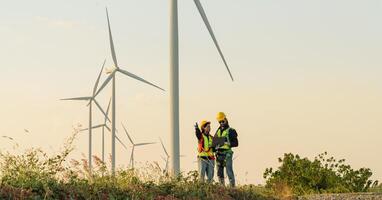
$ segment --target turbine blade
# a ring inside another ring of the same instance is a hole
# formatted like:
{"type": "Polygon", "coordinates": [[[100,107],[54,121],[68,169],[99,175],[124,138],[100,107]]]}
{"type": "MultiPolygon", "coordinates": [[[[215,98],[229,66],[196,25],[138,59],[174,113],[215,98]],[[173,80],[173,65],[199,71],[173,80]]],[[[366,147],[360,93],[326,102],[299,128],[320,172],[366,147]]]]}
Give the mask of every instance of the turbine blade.
{"type": "Polygon", "coordinates": [[[104,124],[98,124],[100,125],[93,126],[92,129],[101,128],[99,127],[104,127],[106,125],[104,124]]]}
{"type": "Polygon", "coordinates": [[[229,74],[232,81],[234,81],[233,75],[232,74],[229,68],[225,58],[223,54],[216,38],[212,28],[210,24],[206,14],[201,3],[200,4],[200,0],[194,0],[196,6],[207,28],[214,43],[222,59],[229,74]]]}
{"type": "Polygon", "coordinates": [[[109,126],[108,127],[106,123],[104,127],[107,129],[107,130],[111,132],[111,128],[109,126]]]}
{"type": "MultiPolygon", "coordinates": [[[[111,103],[111,99],[110,97],[109,101],[106,112],[107,117],[108,115],[111,103]]],[[[105,120],[106,122],[106,119],[105,120]]]]}
{"type": "Polygon", "coordinates": [[[103,90],[113,77],[114,75],[114,73],[113,73],[109,75],[98,90],[94,96],[93,95],[94,98],[103,90]]]}
{"type": "Polygon", "coordinates": [[[59,99],[62,100],[84,100],[82,101],[86,100],[90,100],[93,98],[89,97],[74,97],[76,98],[71,98],[59,99]]]}
{"type": "Polygon", "coordinates": [[[165,91],[165,90],[158,86],[154,85],[154,84],[147,81],[142,78],[138,77],[138,76],[127,71],[126,70],[118,69],[118,71],[130,77],[145,83],[152,86],[157,88],[163,91],[165,91]]]}
{"type": "Polygon", "coordinates": [[[161,138],[159,138],[163,149],[166,155],[169,156],[169,155],[165,147],[161,138]]]}
{"type": "MultiPolygon", "coordinates": [[[[104,125],[106,124],[101,124],[93,126],[92,125],[92,129],[96,129],[102,127],[106,126],[104,125]]],[[[86,128],[78,130],[81,132],[84,131],[89,130],[89,128],[86,128]]]]}
{"type": "Polygon", "coordinates": [[[95,84],[95,85],[93,89],[93,95],[95,95],[95,93],[96,93],[100,78],[105,65],[106,59],[105,59],[102,66],[101,71],[100,71],[96,81],[95,84]]]}
{"type": "MultiPolygon", "coordinates": [[[[117,136],[115,136],[117,141],[126,149],[127,149],[126,145],[124,144],[120,138],[116,135],[117,136]]],[[[111,133],[111,130],[105,123],[105,126],[103,127],[106,127],[111,133]]],[[[119,132],[117,130],[116,128],[116,132],[119,132]]]]}
{"type": "MultiPolygon", "coordinates": [[[[108,120],[110,123],[110,119],[108,118],[111,102],[111,97],[110,99],[107,107],[106,114],[106,115],[104,119],[104,120],[105,125],[107,122],[108,120]]],[[[106,127],[109,131],[111,131],[110,128],[106,125],[106,127]]]]}
{"type": "Polygon", "coordinates": [[[134,143],[127,131],[124,125],[122,124],[124,123],[121,123],[126,134],[131,143],[134,145],[134,143]]]}
{"type": "Polygon", "coordinates": [[[80,129],[79,132],[82,132],[88,130],[90,128],[83,128],[85,129],[80,129]]]}
{"type": "Polygon", "coordinates": [[[116,136],[117,141],[126,149],[127,149],[126,145],[122,142],[118,136],[116,136]]]}
{"type": "Polygon", "coordinates": [[[96,99],[93,99],[95,103],[98,108],[103,114],[108,121],[111,122],[111,120],[110,120],[105,112],[99,104],[96,99]]]}
{"type": "Polygon", "coordinates": [[[109,38],[111,51],[112,57],[115,67],[119,68],[118,67],[118,65],[115,52],[113,40],[111,30],[109,17],[108,13],[108,9],[106,7],[106,11],[108,26],[109,38]]]}
{"type": "Polygon", "coordinates": [[[152,143],[140,143],[134,145],[136,146],[143,146],[153,144],[155,144],[155,142],[150,142],[152,143]]]}

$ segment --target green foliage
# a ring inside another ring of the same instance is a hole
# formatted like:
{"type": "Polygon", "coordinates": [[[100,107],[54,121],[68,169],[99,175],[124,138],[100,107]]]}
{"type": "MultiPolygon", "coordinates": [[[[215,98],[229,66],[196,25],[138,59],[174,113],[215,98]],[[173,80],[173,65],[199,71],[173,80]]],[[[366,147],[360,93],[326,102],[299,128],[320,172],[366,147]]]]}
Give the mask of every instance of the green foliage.
{"type": "Polygon", "coordinates": [[[108,166],[97,157],[93,157],[94,163],[91,173],[88,167],[88,161],[84,159],[80,161],[74,160],[68,161],[68,156],[73,149],[72,145],[76,134],[65,143],[63,150],[55,155],[48,155],[40,149],[30,149],[19,155],[0,152],[0,199],[126,199],[155,199],[159,200],[196,199],[210,200],[217,199],[223,200],[244,199],[288,199],[294,194],[302,194],[332,192],[362,192],[367,191],[371,192],[382,193],[382,186],[376,182],[372,185],[370,178],[371,174],[370,169],[364,168],[357,170],[352,169],[349,165],[344,164],[344,160],[337,160],[332,157],[327,159],[327,153],[321,154],[312,161],[292,154],[285,154],[283,159],[279,159],[281,165],[276,172],[272,168],[266,169],[264,176],[267,180],[266,187],[250,185],[246,185],[233,188],[224,187],[216,183],[211,184],[200,182],[196,171],[192,171],[187,174],[182,174],[177,177],[171,177],[161,169],[156,162],[138,170],[128,169],[119,169],[113,176],[108,166]]]}
{"type": "Polygon", "coordinates": [[[244,186],[236,188],[228,188],[215,184],[204,183],[199,181],[197,172],[193,171],[185,175],[183,174],[177,177],[171,177],[164,173],[157,163],[152,164],[143,169],[137,170],[128,169],[116,171],[114,176],[110,174],[110,169],[98,157],[94,157],[94,167],[91,172],[88,168],[87,160],[83,160],[79,161],[75,160],[67,161],[69,153],[73,150],[72,145],[75,135],[66,144],[61,152],[56,155],[50,156],[39,149],[31,149],[20,155],[15,155],[8,153],[0,153],[0,199],[115,199],[152,199],[165,200],[188,199],[219,199],[223,200],[244,199],[270,199],[269,195],[253,186],[244,186]]]}
{"type": "Polygon", "coordinates": [[[328,158],[327,152],[320,154],[312,161],[307,158],[302,158],[298,155],[290,154],[284,154],[284,158],[278,158],[281,165],[275,172],[272,168],[267,168],[264,173],[264,177],[266,180],[266,186],[275,190],[278,188],[284,188],[289,187],[293,193],[298,195],[316,193],[334,193],[357,192],[366,192],[372,184],[370,178],[372,174],[371,170],[367,168],[361,168],[357,170],[351,168],[351,166],[344,163],[345,159],[337,160],[333,157],[328,158]]]}

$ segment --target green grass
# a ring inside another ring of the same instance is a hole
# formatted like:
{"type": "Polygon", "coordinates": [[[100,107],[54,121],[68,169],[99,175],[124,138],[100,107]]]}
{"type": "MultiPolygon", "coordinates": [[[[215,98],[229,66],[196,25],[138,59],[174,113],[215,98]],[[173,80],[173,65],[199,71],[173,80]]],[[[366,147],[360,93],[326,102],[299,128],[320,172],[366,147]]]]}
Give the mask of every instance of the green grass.
{"type": "MultiPolygon", "coordinates": [[[[295,191],[292,184],[285,182],[277,182],[267,187],[251,185],[240,185],[235,188],[224,187],[216,183],[209,184],[198,181],[198,173],[194,171],[175,177],[168,176],[160,167],[157,163],[148,164],[147,166],[138,170],[124,169],[118,169],[114,176],[110,174],[110,169],[98,157],[94,157],[94,163],[92,172],[90,173],[87,160],[70,160],[69,156],[73,149],[73,143],[77,134],[75,133],[64,145],[63,149],[58,153],[54,155],[49,155],[39,149],[30,149],[18,155],[7,152],[0,152],[0,199],[81,199],[132,199],[178,200],[176,199],[195,200],[200,199],[207,200],[212,199],[227,200],[246,200],[289,199],[293,196],[299,195],[295,191]]],[[[382,193],[382,186],[376,184],[367,191],[377,193],[382,193]]],[[[292,178],[288,176],[284,180],[292,178]]]]}
{"type": "Polygon", "coordinates": [[[0,199],[146,199],[170,200],[181,199],[219,199],[223,200],[240,199],[274,199],[272,193],[265,188],[252,185],[239,186],[235,188],[229,188],[216,184],[211,184],[203,183],[198,180],[197,172],[193,171],[175,178],[169,176],[161,169],[157,163],[151,164],[144,168],[138,170],[124,169],[119,169],[114,176],[110,174],[110,169],[98,157],[94,157],[94,167],[91,173],[88,168],[87,160],[69,160],[68,156],[73,149],[72,145],[76,135],[75,133],[65,144],[63,150],[55,155],[48,155],[40,149],[30,149],[21,154],[17,155],[6,152],[0,152],[0,199]]]}
{"type": "Polygon", "coordinates": [[[375,186],[370,188],[369,191],[370,192],[375,193],[382,194],[382,184],[378,185],[380,186],[375,186]]]}

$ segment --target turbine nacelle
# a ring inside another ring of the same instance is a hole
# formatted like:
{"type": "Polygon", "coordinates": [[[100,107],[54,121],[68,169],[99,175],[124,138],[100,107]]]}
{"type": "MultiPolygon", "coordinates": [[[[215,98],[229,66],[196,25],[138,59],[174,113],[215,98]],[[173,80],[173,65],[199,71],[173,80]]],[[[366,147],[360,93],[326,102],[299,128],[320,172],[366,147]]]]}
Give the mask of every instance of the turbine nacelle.
{"type": "Polygon", "coordinates": [[[111,67],[105,69],[105,73],[109,75],[116,72],[118,69],[119,68],[115,66],[111,66],[111,67]]]}

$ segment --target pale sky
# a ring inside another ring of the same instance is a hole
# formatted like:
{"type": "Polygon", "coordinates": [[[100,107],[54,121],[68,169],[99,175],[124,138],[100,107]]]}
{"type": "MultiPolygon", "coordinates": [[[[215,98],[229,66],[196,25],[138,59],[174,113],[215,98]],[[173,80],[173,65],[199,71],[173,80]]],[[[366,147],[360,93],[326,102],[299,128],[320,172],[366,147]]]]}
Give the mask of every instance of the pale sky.
{"type": "MultiPolygon", "coordinates": [[[[337,158],[345,158],[354,168],[367,167],[372,169],[374,179],[382,180],[381,144],[382,138],[382,59],[382,0],[376,0],[292,0],[288,1],[280,0],[203,0],[202,2],[236,80],[232,83],[200,17],[192,0],[179,0],[181,107],[181,153],[187,156],[181,160],[181,168],[185,170],[198,169],[195,163],[197,142],[193,130],[194,123],[203,119],[212,120],[214,129],[218,126],[214,115],[220,111],[226,112],[231,125],[238,132],[240,145],[235,151],[236,159],[234,165],[239,183],[264,183],[262,175],[266,167],[278,167],[277,158],[288,152],[296,153],[311,158],[325,151],[337,158]]],[[[0,53],[1,57],[0,100],[0,135],[12,136],[23,148],[40,147],[50,152],[57,151],[65,139],[71,134],[73,125],[79,124],[87,125],[88,111],[85,103],[59,101],[60,98],[90,95],[103,60],[107,58],[107,68],[112,65],[108,41],[105,5],[109,8],[112,29],[119,63],[123,68],[141,76],[169,90],[169,31],[168,0],[81,0],[16,0],[10,1],[0,0],[0,53]],[[23,129],[27,129],[31,132],[27,135],[23,129]]],[[[168,146],[170,140],[168,91],[164,93],[123,76],[118,75],[117,84],[117,124],[125,123],[136,142],[157,141],[160,136],[168,146]]],[[[158,144],[145,148],[136,149],[136,160],[140,163],[158,161],[164,164],[159,157],[164,154],[158,144]]],[[[88,142],[87,134],[83,133],[78,137],[72,158],[82,158],[81,153],[87,156],[88,142]]],[[[117,165],[127,165],[131,153],[117,146],[117,165]]],[[[94,154],[101,156],[101,131],[94,131],[94,154]]],[[[109,86],[98,98],[105,108],[110,95],[109,86]]],[[[0,137],[0,150],[10,150],[13,144],[0,137]]],[[[95,110],[95,124],[102,122],[100,113],[95,110]]],[[[107,152],[110,153],[110,137],[107,137],[107,152]]],[[[128,144],[126,135],[119,136],[128,144]]]]}

